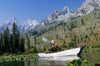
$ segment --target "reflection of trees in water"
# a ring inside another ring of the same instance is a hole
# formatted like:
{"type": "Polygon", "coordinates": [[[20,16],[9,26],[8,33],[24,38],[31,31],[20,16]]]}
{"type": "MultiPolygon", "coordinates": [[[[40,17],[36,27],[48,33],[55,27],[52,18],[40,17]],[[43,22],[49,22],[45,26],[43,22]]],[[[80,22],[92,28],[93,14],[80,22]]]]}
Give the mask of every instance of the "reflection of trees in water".
{"type": "Polygon", "coordinates": [[[30,61],[25,61],[24,63],[25,65],[23,66],[30,66],[30,61]]]}
{"type": "Polygon", "coordinates": [[[38,66],[38,59],[36,59],[32,60],[34,59],[30,60],[32,59],[29,60],[24,62],[25,65],[23,66],[38,66]]]}
{"type": "Polygon", "coordinates": [[[13,62],[8,62],[0,63],[0,66],[24,66],[24,62],[22,61],[15,61],[13,62]]]}
{"type": "Polygon", "coordinates": [[[56,61],[52,62],[51,61],[51,66],[57,66],[57,65],[56,61]]]}

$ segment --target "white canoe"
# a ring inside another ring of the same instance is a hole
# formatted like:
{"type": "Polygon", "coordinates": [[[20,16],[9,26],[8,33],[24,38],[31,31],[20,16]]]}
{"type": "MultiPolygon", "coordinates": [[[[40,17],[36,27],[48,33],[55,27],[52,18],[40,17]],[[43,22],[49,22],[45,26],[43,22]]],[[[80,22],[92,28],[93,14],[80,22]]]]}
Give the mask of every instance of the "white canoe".
{"type": "Polygon", "coordinates": [[[80,48],[71,49],[59,52],[55,53],[38,53],[38,56],[41,57],[58,57],[61,56],[59,57],[64,56],[75,56],[80,55],[82,50],[83,50],[83,47],[78,47],[80,48]]]}

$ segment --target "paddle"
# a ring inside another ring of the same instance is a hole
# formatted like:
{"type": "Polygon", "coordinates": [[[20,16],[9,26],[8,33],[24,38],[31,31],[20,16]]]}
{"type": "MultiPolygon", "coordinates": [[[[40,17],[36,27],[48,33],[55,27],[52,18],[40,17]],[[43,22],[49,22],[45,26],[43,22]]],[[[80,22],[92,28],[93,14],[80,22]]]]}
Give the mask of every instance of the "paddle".
{"type": "Polygon", "coordinates": [[[47,43],[51,43],[50,42],[47,38],[43,37],[42,40],[47,43]]]}

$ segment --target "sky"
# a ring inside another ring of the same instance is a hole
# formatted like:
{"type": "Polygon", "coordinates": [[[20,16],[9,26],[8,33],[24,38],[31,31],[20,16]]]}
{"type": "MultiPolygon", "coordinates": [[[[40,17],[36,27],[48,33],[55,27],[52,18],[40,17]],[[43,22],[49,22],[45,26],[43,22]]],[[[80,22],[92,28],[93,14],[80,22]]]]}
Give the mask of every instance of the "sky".
{"type": "Polygon", "coordinates": [[[18,22],[19,23],[21,24],[25,22],[30,19],[33,20],[38,20],[36,21],[40,22],[46,18],[47,18],[49,14],[50,14],[56,10],[60,10],[60,11],[66,6],[71,10],[69,11],[73,12],[77,10],[82,4],[85,0],[0,0],[0,24],[2,24],[6,21],[14,17],[15,17],[18,22]]]}

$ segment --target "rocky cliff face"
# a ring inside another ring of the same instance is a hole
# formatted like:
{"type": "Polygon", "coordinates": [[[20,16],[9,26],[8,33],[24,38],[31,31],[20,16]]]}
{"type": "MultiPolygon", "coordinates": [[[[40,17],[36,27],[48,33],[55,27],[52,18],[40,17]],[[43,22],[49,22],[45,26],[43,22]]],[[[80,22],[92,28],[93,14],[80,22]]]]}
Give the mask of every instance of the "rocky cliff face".
{"type": "Polygon", "coordinates": [[[100,9],[100,0],[87,0],[84,2],[83,3],[79,9],[74,13],[73,14],[72,16],[74,17],[83,16],[88,14],[92,12],[100,9]]]}
{"type": "Polygon", "coordinates": [[[41,25],[45,25],[51,23],[55,21],[58,22],[56,21],[61,21],[65,19],[67,17],[69,17],[70,13],[70,12],[69,8],[65,6],[63,10],[61,11],[59,11],[57,10],[50,14],[46,19],[41,22],[41,25]]]}
{"type": "Polygon", "coordinates": [[[84,2],[83,3],[74,13],[71,13],[68,7],[63,7],[65,8],[61,11],[59,11],[57,10],[50,14],[46,19],[41,22],[41,24],[42,26],[53,22],[66,21],[71,20],[69,19],[73,18],[86,15],[94,11],[99,10],[100,10],[100,0],[87,0],[84,2]]]}

